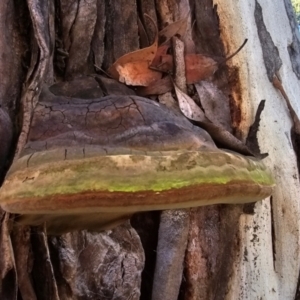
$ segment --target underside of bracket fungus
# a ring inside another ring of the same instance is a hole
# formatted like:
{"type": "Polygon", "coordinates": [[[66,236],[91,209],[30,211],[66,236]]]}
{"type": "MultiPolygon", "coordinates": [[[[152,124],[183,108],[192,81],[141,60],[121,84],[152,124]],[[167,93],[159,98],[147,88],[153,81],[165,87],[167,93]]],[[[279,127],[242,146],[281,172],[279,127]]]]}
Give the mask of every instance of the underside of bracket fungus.
{"type": "Polygon", "coordinates": [[[73,99],[57,96],[51,96],[41,100],[35,110],[28,142],[20,158],[13,163],[0,192],[1,206],[5,211],[22,215],[15,221],[35,226],[45,222],[49,233],[60,233],[78,229],[100,230],[112,227],[129,218],[134,213],[142,211],[192,207],[220,203],[241,203],[252,202],[263,199],[271,194],[273,185],[272,177],[261,161],[231,152],[218,149],[208,134],[203,130],[193,125],[180,114],[175,114],[156,102],[136,96],[111,96],[95,99],[73,99]]]}

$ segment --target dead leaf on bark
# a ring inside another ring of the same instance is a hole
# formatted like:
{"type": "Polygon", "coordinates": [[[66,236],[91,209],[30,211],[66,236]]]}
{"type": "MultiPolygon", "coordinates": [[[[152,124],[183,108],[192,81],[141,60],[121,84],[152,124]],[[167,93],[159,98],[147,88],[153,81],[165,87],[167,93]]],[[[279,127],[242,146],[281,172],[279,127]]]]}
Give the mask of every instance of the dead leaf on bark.
{"type": "MultiPolygon", "coordinates": [[[[167,53],[169,46],[165,44],[158,48],[158,38],[157,27],[153,20],[148,15],[156,30],[155,42],[151,46],[132,52],[128,53],[119,58],[108,70],[108,73],[115,79],[128,85],[139,86],[148,86],[160,79],[162,75],[161,72],[172,73],[174,64],[172,55],[168,54],[167,53]]],[[[240,51],[246,42],[246,39],[241,47],[231,55],[221,61],[217,61],[208,56],[200,54],[188,54],[184,57],[185,63],[186,80],[187,84],[193,84],[212,76],[217,70],[219,65],[231,58],[240,51]]],[[[159,34],[159,36],[164,38],[165,42],[176,35],[183,35],[186,30],[188,17],[187,17],[171,24],[164,28],[159,34]]]]}
{"type": "Polygon", "coordinates": [[[117,59],[113,65],[108,69],[108,73],[115,79],[120,80],[121,77],[124,82],[131,82],[131,85],[141,85],[140,82],[146,82],[146,85],[149,85],[152,81],[149,83],[145,80],[139,80],[136,83],[134,78],[138,78],[138,75],[131,72],[126,72],[126,69],[137,69],[140,73],[144,72],[146,78],[152,78],[155,71],[148,69],[156,55],[157,50],[158,46],[158,39],[157,26],[153,20],[150,16],[144,15],[150,19],[156,30],[156,34],[155,39],[152,45],[148,47],[135,51],[128,53],[117,59]],[[121,70],[122,74],[119,73],[121,70]]]}
{"type": "Polygon", "coordinates": [[[146,87],[160,79],[161,79],[162,75],[162,73],[161,72],[150,69],[149,68],[149,62],[147,61],[134,61],[121,65],[121,64],[116,67],[116,69],[119,75],[119,81],[128,85],[139,86],[146,86],[146,87]]]}
{"type": "MultiPolygon", "coordinates": [[[[132,52],[126,54],[121,57],[108,69],[108,73],[115,79],[128,85],[139,86],[148,86],[160,79],[162,75],[161,72],[170,72],[173,68],[172,56],[167,54],[169,46],[167,45],[163,45],[158,48],[158,38],[157,27],[152,18],[147,16],[151,21],[153,23],[156,30],[156,36],[154,42],[151,46],[132,52]],[[149,68],[150,64],[153,68],[149,68]]],[[[187,17],[171,24],[164,28],[158,35],[166,42],[175,35],[179,35],[182,36],[186,30],[187,24],[187,17]]]]}
{"type": "Polygon", "coordinates": [[[179,106],[183,114],[189,119],[198,122],[200,126],[208,132],[215,142],[219,144],[219,146],[235,151],[242,154],[249,155],[253,155],[252,151],[241,141],[220,125],[211,122],[205,115],[201,108],[195,103],[193,99],[183,92],[174,84],[176,95],[178,100],[179,106]]]}
{"type": "Polygon", "coordinates": [[[174,84],[175,91],[179,105],[180,109],[184,115],[185,116],[189,119],[195,121],[201,122],[205,122],[206,118],[203,111],[202,110],[194,101],[191,97],[184,93],[174,84]]]}
{"type": "Polygon", "coordinates": [[[184,18],[170,24],[161,30],[158,35],[159,35],[159,38],[160,44],[164,44],[168,42],[172,37],[176,35],[180,37],[184,36],[185,33],[187,28],[187,23],[189,15],[188,13],[187,16],[184,18]]]}
{"type": "Polygon", "coordinates": [[[218,68],[218,64],[216,61],[209,57],[201,54],[189,54],[185,56],[186,74],[186,76],[187,84],[191,84],[196,83],[202,80],[206,79],[214,74],[218,68]]]}
{"type": "MultiPolygon", "coordinates": [[[[199,54],[189,54],[185,56],[185,68],[187,84],[193,84],[198,82],[204,80],[213,75],[218,68],[218,63],[210,57],[199,54]]],[[[154,63],[151,64],[151,68],[158,71],[166,73],[172,73],[174,65],[173,60],[173,56],[169,54],[162,54],[157,56],[154,63]]]]}
{"type": "Polygon", "coordinates": [[[199,83],[195,84],[196,90],[199,96],[200,101],[206,116],[210,121],[221,126],[230,132],[232,132],[231,119],[230,109],[229,104],[229,100],[219,88],[211,82],[205,81],[200,81],[199,83]]]}
{"type": "Polygon", "coordinates": [[[228,131],[225,129],[209,121],[205,121],[207,122],[199,122],[199,125],[207,131],[218,145],[219,146],[223,148],[229,149],[244,155],[248,155],[255,156],[253,152],[241,141],[238,139],[228,131]]]}
{"type": "Polygon", "coordinates": [[[151,65],[151,69],[159,71],[165,73],[169,74],[173,73],[173,56],[169,54],[161,54],[161,55],[156,57],[155,62],[154,61],[151,65]]]}
{"type": "Polygon", "coordinates": [[[161,64],[162,60],[161,62],[161,57],[167,55],[167,52],[170,46],[168,45],[161,45],[163,46],[159,46],[157,50],[156,55],[151,64],[151,66],[156,66],[160,64],[161,64]]]}
{"type": "Polygon", "coordinates": [[[173,84],[171,79],[169,76],[165,76],[165,77],[153,83],[146,87],[141,87],[136,90],[137,94],[141,96],[154,95],[160,95],[168,92],[172,90],[173,88],[173,84]]]}
{"type": "Polygon", "coordinates": [[[224,59],[217,61],[208,56],[200,54],[187,54],[185,57],[186,72],[186,76],[187,84],[193,84],[206,79],[213,75],[217,70],[220,64],[223,64],[230,59],[240,52],[247,42],[247,39],[245,39],[242,45],[233,53],[228,56],[224,59]]]}

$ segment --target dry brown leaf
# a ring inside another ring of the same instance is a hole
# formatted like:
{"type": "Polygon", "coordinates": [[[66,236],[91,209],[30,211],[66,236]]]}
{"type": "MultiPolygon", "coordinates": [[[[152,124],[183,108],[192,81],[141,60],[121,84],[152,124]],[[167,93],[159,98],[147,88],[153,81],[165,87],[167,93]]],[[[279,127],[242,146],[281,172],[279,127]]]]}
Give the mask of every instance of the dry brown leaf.
{"type": "Polygon", "coordinates": [[[253,152],[240,140],[228,131],[222,127],[207,120],[207,121],[203,122],[199,122],[199,125],[208,132],[213,139],[220,147],[232,150],[245,155],[250,155],[255,156],[253,152]]]}
{"type": "Polygon", "coordinates": [[[118,65],[116,69],[119,75],[119,81],[128,85],[139,86],[148,86],[160,79],[161,79],[163,73],[150,69],[147,61],[134,61],[132,62],[126,63],[122,65],[118,65]]]}
{"type": "MultiPolygon", "coordinates": [[[[206,79],[214,74],[218,67],[218,63],[210,57],[199,54],[189,54],[185,56],[185,67],[187,84],[193,84],[206,79]]],[[[152,63],[151,67],[152,69],[166,73],[171,73],[173,70],[173,56],[169,54],[163,54],[155,58],[155,63],[152,63]]]]}
{"type": "Polygon", "coordinates": [[[160,64],[161,62],[162,55],[163,56],[167,55],[167,52],[170,46],[168,45],[163,45],[159,47],[158,47],[155,58],[153,60],[151,64],[151,66],[156,66],[160,64]]]}
{"type": "Polygon", "coordinates": [[[206,79],[214,74],[220,65],[223,64],[240,52],[247,42],[247,39],[245,39],[241,46],[233,53],[225,58],[221,58],[220,60],[216,61],[210,57],[200,54],[188,54],[185,56],[186,74],[187,84],[193,84],[206,79]]]}
{"type": "Polygon", "coordinates": [[[158,35],[159,35],[159,40],[161,45],[162,44],[167,43],[173,36],[177,35],[181,37],[185,34],[187,27],[187,23],[189,15],[189,13],[186,17],[170,24],[161,30],[158,35]]]}
{"type": "Polygon", "coordinates": [[[229,100],[227,96],[219,89],[218,89],[216,85],[211,82],[205,81],[200,81],[199,83],[195,84],[196,90],[199,96],[200,101],[206,116],[210,121],[222,127],[232,133],[231,118],[229,100]]]}
{"type": "Polygon", "coordinates": [[[210,57],[199,54],[189,54],[185,56],[186,74],[187,85],[188,84],[193,84],[205,79],[213,75],[218,68],[218,63],[210,57]]]}
{"type": "Polygon", "coordinates": [[[165,77],[157,81],[146,87],[142,87],[137,89],[137,94],[141,96],[154,95],[160,95],[168,92],[172,90],[173,88],[173,84],[171,79],[169,76],[165,76],[165,77]]]}
{"type": "MultiPolygon", "coordinates": [[[[125,65],[131,63],[136,62],[140,62],[142,63],[140,64],[145,64],[141,62],[146,62],[148,64],[148,68],[150,66],[154,58],[155,58],[158,46],[158,40],[157,27],[155,23],[151,17],[147,15],[144,15],[148,18],[149,18],[155,27],[156,31],[156,34],[155,39],[152,45],[148,47],[135,51],[128,53],[117,59],[114,63],[108,70],[109,75],[111,75],[114,79],[119,80],[119,74],[118,69],[124,69],[125,65]]],[[[136,74],[132,74],[133,77],[136,77],[136,74]]],[[[133,81],[128,78],[127,80],[129,81],[133,81]]],[[[127,72],[130,76],[132,75],[127,72]]]]}
{"type": "Polygon", "coordinates": [[[157,64],[154,64],[154,62],[151,66],[152,69],[165,73],[167,73],[169,74],[173,72],[173,56],[169,54],[162,54],[161,56],[156,59],[157,64]]]}
{"type": "Polygon", "coordinates": [[[180,109],[185,116],[189,119],[198,122],[201,127],[207,131],[216,143],[217,142],[220,146],[233,150],[242,154],[249,155],[253,155],[252,151],[241,141],[238,139],[228,131],[222,127],[218,125],[211,122],[205,115],[201,108],[195,103],[193,99],[183,92],[174,84],[176,94],[180,109]]]}
{"type": "Polygon", "coordinates": [[[191,97],[184,93],[174,84],[175,91],[176,95],[179,105],[180,109],[185,116],[189,119],[200,122],[202,122],[206,121],[206,118],[203,111],[202,110],[194,101],[191,97]]]}

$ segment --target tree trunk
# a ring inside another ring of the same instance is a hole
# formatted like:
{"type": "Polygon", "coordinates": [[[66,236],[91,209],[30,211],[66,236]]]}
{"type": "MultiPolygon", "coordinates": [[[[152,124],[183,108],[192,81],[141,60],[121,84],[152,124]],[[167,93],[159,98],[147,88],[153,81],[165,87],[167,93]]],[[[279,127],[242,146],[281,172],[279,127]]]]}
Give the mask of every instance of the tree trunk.
{"type": "Polygon", "coordinates": [[[248,5],[239,5],[233,0],[225,6],[221,1],[217,1],[220,20],[221,36],[231,50],[237,46],[240,37],[245,36],[249,38],[249,44],[239,57],[235,57],[230,63],[238,69],[240,98],[243,117],[239,126],[244,133],[252,117],[253,109],[261,99],[266,99],[266,108],[263,115],[259,133],[259,143],[264,153],[268,152],[269,156],[266,161],[276,178],[276,188],[271,198],[255,205],[254,214],[244,214],[240,217],[239,226],[240,243],[239,254],[233,265],[233,275],[229,283],[231,288],[227,299],[263,298],[270,299],[298,299],[297,283],[299,275],[299,208],[297,204],[299,192],[299,173],[297,163],[299,156],[299,150],[295,142],[297,138],[291,131],[291,115],[281,94],[272,84],[274,73],[279,73],[284,88],[289,97],[295,110],[299,112],[299,104],[296,96],[299,92],[299,50],[299,36],[290,1],[268,3],[261,1],[254,1],[248,5]]]}
{"type": "MultiPolygon", "coordinates": [[[[85,231],[73,232],[54,237],[48,236],[45,228],[15,226],[13,217],[1,211],[0,275],[0,299],[153,299],[183,300],[217,299],[300,299],[299,280],[300,262],[299,239],[299,213],[298,196],[300,192],[298,167],[300,159],[297,125],[297,119],[285,98],[286,94],[295,112],[299,111],[300,49],[299,36],[290,1],[240,1],[202,0],[158,1],[150,0],[130,1],[72,0],[40,1],[36,0],[16,1],[3,0],[0,4],[0,76],[1,80],[0,99],[0,182],[2,182],[13,160],[23,148],[26,143],[33,111],[39,100],[41,91],[55,83],[67,81],[71,84],[64,91],[68,97],[84,97],[86,90],[95,97],[100,97],[98,80],[88,76],[107,69],[122,55],[146,46],[141,31],[144,27],[151,42],[155,34],[144,15],[148,14],[158,25],[159,29],[189,15],[187,32],[182,38],[186,53],[202,53],[221,62],[238,48],[246,37],[248,42],[241,52],[225,63],[220,63],[217,71],[208,79],[230,104],[233,133],[245,142],[260,101],[265,98],[265,108],[262,112],[258,140],[261,152],[270,154],[264,160],[274,175],[276,187],[271,198],[249,205],[216,205],[188,210],[142,213],[134,215],[130,222],[100,233],[85,231]]],[[[160,103],[172,98],[171,93],[158,96],[160,103]]],[[[182,43],[174,38],[173,43],[182,43]]],[[[121,93],[127,93],[125,86],[121,93]]]]}

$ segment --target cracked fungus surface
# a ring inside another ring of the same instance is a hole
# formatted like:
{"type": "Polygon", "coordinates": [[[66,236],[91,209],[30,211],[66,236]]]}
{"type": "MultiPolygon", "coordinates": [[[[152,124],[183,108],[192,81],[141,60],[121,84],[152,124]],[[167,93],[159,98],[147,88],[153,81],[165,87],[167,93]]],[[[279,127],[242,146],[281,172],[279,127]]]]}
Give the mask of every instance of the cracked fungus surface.
{"type": "Polygon", "coordinates": [[[123,147],[129,149],[153,151],[157,151],[187,149],[197,149],[201,147],[215,148],[214,143],[208,134],[200,128],[194,126],[186,119],[181,115],[176,115],[161,105],[153,101],[147,99],[134,96],[130,97],[113,96],[110,96],[98,99],[72,99],[68,101],[64,98],[56,98],[50,102],[40,102],[35,110],[28,141],[23,155],[38,151],[49,150],[59,147],[63,147],[83,145],[96,145],[111,148],[118,148],[123,147]]]}

